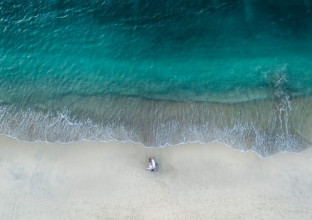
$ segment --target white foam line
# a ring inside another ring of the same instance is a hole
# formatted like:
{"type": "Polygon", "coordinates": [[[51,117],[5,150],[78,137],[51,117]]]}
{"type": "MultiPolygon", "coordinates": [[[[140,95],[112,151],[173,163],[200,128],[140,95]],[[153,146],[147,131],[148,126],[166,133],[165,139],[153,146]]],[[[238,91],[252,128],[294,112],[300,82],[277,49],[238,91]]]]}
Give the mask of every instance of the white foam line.
{"type": "Polygon", "coordinates": [[[166,143],[162,146],[154,147],[156,146],[145,146],[143,143],[130,140],[123,140],[125,141],[115,139],[109,140],[95,140],[83,139],[75,141],[63,142],[59,141],[53,142],[39,140],[33,141],[28,141],[22,140],[17,137],[9,135],[4,134],[0,134],[0,136],[3,136],[11,138],[21,142],[30,144],[34,143],[57,144],[68,145],[75,143],[81,143],[85,142],[94,143],[110,143],[114,142],[121,143],[125,143],[123,144],[129,143],[142,146],[142,147],[150,149],[152,148],[153,149],[157,148],[158,149],[162,149],[166,147],[177,147],[182,145],[193,144],[209,144],[218,143],[224,145],[229,148],[233,150],[238,151],[242,153],[252,153],[256,154],[259,158],[263,159],[267,159],[283,154],[301,154],[307,151],[308,151],[312,150],[312,146],[299,152],[291,151],[281,151],[271,155],[265,156],[260,155],[260,154],[253,150],[243,150],[235,148],[225,142],[219,140],[215,140],[208,142],[196,141],[192,141],[182,142],[175,144],[166,143]]]}

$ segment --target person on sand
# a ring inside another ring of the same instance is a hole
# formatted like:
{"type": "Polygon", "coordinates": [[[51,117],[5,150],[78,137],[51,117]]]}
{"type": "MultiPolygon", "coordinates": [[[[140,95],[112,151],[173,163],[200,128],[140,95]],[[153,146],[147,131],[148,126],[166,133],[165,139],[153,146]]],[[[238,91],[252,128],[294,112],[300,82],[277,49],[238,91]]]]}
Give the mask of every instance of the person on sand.
{"type": "Polygon", "coordinates": [[[156,158],[152,157],[151,161],[153,169],[154,170],[156,170],[156,164],[155,159],[156,158]]]}
{"type": "Polygon", "coordinates": [[[156,170],[156,163],[154,157],[153,158],[149,158],[149,165],[146,169],[150,171],[152,171],[156,170]]]}

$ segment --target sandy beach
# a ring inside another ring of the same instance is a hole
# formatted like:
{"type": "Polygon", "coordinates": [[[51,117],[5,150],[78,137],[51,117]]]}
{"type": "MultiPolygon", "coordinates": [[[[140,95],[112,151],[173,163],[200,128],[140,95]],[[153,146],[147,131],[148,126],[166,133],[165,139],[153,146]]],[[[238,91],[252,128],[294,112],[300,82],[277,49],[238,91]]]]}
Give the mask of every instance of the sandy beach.
{"type": "Polygon", "coordinates": [[[251,152],[243,153],[232,149],[219,143],[205,144],[190,144],[160,149],[146,149],[141,146],[129,143],[97,143],[83,142],[68,144],[25,143],[1,135],[0,140],[0,220],[75,219],[211,219],[312,219],[312,150],[298,154],[294,153],[284,153],[264,159],[251,152]],[[145,170],[149,156],[155,156],[159,164],[159,169],[156,173],[145,170]]]}

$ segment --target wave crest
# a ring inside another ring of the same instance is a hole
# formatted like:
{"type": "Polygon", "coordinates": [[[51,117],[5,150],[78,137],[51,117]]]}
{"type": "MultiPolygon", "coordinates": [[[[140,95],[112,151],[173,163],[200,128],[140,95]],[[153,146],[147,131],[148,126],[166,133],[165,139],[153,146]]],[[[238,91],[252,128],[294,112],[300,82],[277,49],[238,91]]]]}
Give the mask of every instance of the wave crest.
{"type": "Polygon", "coordinates": [[[200,102],[188,103],[148,100],[133,98],[117,98],[98,100],[88,99],[89,103],[74,106],[74,109],[53,112],[40,110],[23,110],[13,106],[0,106],[0,133],[18,138],[27,141],[63,142],[64,143],[83,140],[98,141],[130,141],[140,143],[147,147],[161,147],[191,142],[202,142],[221,141],[237,149],[245,151],[252,150],[263,156],[267,156],[284,151],[296,152],[304,150],[311,146],[310,142],[312,141],[310,137],[312,117],[310,113],[312,108],[312,102],[309,98],[292,100],[291,106],[287,106],[280,100],[266,100],[232,104],[210,103],[200,102]],[[89,107],[93,109],[93,115],[82,114],[89,111],[89,107]],[[302,121],[303,114],[308,116],[302,121]],[[101,103],[96,106],[92,102],[101,103]]]}

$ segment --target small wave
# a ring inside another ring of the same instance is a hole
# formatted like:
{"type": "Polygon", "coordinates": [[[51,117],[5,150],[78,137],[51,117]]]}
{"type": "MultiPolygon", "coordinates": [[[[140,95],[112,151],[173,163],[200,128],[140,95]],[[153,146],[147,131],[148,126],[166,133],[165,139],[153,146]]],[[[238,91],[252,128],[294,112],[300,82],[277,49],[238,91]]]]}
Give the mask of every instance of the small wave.
{"type": "Polygon", "coordinates": [[[0,133],[30,142],[38,141],[67,143],[82,140],[107,142],[111,141],[132,142],[139,143],[146,147],[160,147],[195,142],[208,143],[214,141],[219,141],[243,151],[254,151],[263,157],[282,152],[299,152],[310,147],[311,140],[309,133],[311,129],[311,116],[302,119],[302,115],[307,115],[312,109],[312,102],[309,98],[292,100],[290,108],[283,106],[280,100],[266,100],[235,104],[207,103],[203,102],[193,103],[184,103],[136,99],[138,98],[119,98],[108,100],[102,100],[93,115],[83,116],[78,112],[88,112],[88,106],[95,106],[87,103],[75,106],[75,109],[59,111],[55,112],[29,109],[23,110],[11,105],[1,105],[0,110],[0,133]]]}

